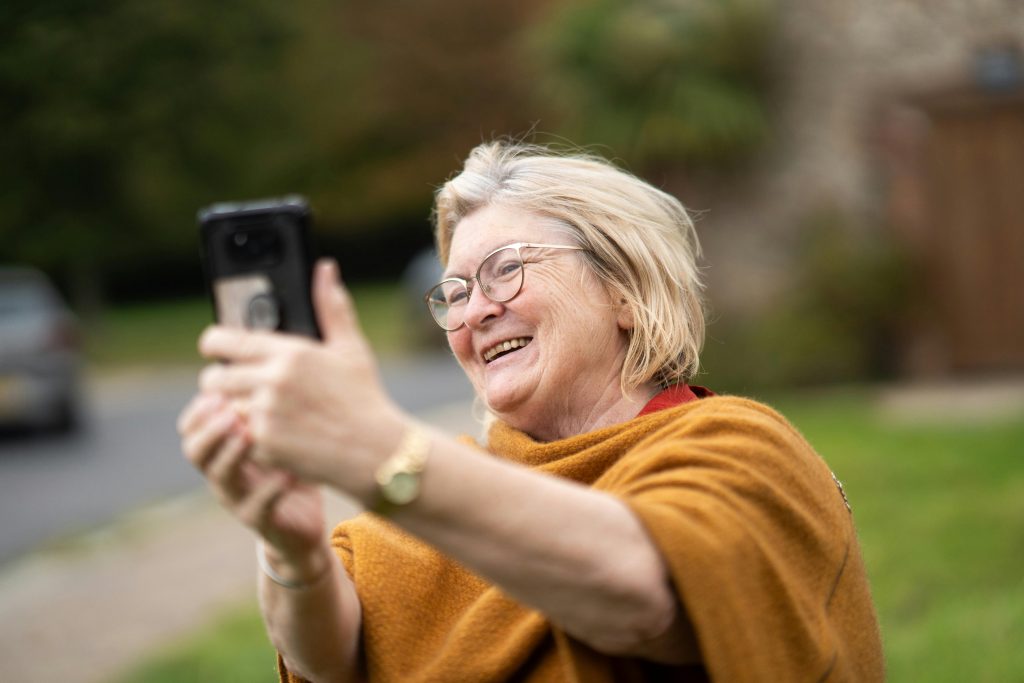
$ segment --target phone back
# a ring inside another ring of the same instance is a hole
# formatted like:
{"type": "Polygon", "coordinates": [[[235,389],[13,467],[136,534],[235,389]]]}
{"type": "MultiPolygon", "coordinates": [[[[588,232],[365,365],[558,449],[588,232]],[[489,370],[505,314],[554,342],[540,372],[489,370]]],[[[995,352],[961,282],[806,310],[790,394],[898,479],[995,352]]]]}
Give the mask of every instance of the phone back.
{"type": "Polygon", "coordinates": [[[217,321],[222,324],[241,327],[289,332],[319,338],[319,333],[310,296],[313,257],[310,234],[310,210],[303,197],[291,196],[280,199],[214,205],[201,210],[198,217],[201,231],[203,265],[217,321]]]}

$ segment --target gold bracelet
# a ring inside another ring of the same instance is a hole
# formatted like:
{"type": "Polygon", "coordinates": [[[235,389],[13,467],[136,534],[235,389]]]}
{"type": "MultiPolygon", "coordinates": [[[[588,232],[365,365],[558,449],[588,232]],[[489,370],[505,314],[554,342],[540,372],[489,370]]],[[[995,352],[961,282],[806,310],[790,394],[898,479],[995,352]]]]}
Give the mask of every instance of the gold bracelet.
{"type": "Polygon", "coordinates": [[[419,496],[421,485],[421,475],[425,467],[430,447],[430,438],[424,430],[417,426],[413,426],[406,432],[394,453],[377,468],[375,476],[378,487],[378,498],[371,511],[378,514],[385,515],[412,502],[419,496]]]}

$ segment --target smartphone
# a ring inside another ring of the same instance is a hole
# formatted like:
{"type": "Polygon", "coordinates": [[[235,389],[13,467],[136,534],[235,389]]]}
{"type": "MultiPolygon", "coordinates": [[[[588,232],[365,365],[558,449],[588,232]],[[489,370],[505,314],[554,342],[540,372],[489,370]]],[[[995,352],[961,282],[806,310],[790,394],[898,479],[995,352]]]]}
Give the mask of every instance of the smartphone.
{"type": "Polygon", "coordinates": [[[201,254],[206,281],[213,305],[215,318],[220,324],[246,328],[279,331],[320,338],[310,294],[314,255],[311,237],[311,214],[308,203],[303,197],[293,195],[277,199],[215,204],[200,210],[198,216],[201,238],[201,254]]]}

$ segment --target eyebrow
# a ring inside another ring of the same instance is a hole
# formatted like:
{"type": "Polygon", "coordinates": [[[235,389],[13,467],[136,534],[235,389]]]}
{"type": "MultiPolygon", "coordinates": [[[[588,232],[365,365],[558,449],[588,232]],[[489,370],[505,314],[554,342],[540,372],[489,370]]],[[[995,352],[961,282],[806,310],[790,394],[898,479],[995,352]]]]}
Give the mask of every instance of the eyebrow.
{"type": "MultiPolygon", "coordinates": [[[[468,281],[472,275],[467,276],[463,274],[450,272],[446,269],[441,276],[441,280],[456,278],[468,281]]],[[[512,242],[500,245],[486,251],[484,254],[483,258],[485,258],[496,251],[512,244],[516,244],[516,242],[512,242]]]]}

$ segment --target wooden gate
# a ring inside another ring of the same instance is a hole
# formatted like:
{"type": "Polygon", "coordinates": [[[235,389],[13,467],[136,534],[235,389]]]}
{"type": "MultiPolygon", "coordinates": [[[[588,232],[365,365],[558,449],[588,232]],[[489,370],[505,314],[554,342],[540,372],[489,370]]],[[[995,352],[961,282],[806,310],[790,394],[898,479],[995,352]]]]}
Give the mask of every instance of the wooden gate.
{"type": "Polygon", "coordinates": [[[915,126],[889,126],[899,134],[890,151],[890,216],[910,242],[924,278],[921,318],[913,331],[918,346],[926,349],[926,371],[1024,369],[1024,95],[990,95],[962,92],[918,100],[912,118],[915,126]]]}

